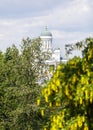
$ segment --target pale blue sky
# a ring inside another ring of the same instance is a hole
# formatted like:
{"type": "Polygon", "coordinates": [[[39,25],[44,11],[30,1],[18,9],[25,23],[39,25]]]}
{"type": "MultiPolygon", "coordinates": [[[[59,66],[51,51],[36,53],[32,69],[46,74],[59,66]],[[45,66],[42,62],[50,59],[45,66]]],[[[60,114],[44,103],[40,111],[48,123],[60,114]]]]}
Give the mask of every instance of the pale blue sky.
{"type": "Polygon", "coordinates": [[[1,0],[0,3],[0,50],[4,51],[7,47],[12,45],[13,43],[18,46],[21,42],[22,39],[28,37],[28,36],[31,38],[38,37],[43,29],[47,25],[49,30],[52,32],[53,36],[53,46],[56,47],[60,47],[63,57],[65,53],[64,46],[67,43],[74,43],[81,40],[85,39],[87,37],[93,37],[93,0],[36,0],[1,0]]]}

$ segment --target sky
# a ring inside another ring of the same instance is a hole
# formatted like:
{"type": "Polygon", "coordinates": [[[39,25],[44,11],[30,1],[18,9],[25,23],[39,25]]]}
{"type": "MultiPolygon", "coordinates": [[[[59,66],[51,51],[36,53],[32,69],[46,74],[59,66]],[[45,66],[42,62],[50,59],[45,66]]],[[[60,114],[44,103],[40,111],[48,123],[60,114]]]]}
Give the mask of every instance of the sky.
{"type": "Polygon", "coordinates": [[[65,44],[69,44],[78,42],[79,41],[83,40],[88,37],[93,37],[93,0],[36,0],[1,0],[0,3],[0,49],[1,51],[5,51],[7,47],[12,46],[12,44],[15,44],[18,48],[21,43],[22,39],[25,38],[30,37],[31,39],[36,38],[39,36],[46,26],[47,26],[49,31],[52,33],[53,37],[53,47],[56,48],[60,48],[61,50],[61,54],[64,58],[65,54],[65,44]]]}

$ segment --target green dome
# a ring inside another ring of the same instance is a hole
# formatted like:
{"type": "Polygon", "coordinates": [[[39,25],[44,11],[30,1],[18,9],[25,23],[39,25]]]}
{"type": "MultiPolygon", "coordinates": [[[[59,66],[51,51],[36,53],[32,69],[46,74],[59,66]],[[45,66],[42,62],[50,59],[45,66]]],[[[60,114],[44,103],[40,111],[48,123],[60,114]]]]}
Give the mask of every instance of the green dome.
{"type": "Polygon", "coordinates": [[[47,26],[44,31],[40,33],[42,34],[39,36],[52,36],[52,33],[48,31],[47,26]]]}

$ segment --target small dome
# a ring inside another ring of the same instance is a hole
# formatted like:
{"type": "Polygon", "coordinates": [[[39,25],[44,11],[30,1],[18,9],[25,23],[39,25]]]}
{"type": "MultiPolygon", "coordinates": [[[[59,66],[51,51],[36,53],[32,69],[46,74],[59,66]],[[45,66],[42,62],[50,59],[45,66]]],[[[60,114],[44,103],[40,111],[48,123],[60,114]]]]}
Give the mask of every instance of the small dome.
{"type": "Polygon", "coordinates": [[[52,33],[48,31],[47,26],[44,31],[40,33],[42,34],[39,36],[52,36],[52,33]]]}

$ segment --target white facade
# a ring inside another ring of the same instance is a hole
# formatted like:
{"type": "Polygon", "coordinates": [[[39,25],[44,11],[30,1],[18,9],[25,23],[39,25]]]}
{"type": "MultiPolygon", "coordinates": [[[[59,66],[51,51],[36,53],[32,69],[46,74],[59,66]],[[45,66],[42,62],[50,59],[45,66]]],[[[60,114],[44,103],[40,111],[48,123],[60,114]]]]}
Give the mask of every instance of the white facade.
{"type": "Polygon", "coordinates": [[[40,37],[42,40],[42,50],[45,51],[52,51],[52,37],[50,36],[40,36],[40,37]]]}
{"type": "Polygon", "coordinates": [[[60,56],[61,58],[60,54],[61,56],[60,51],[60,49],[58,49],[60,48],[56,49],[53,51],[52,58],[56,60],[54,61],[60,62],[60,56]]]}

